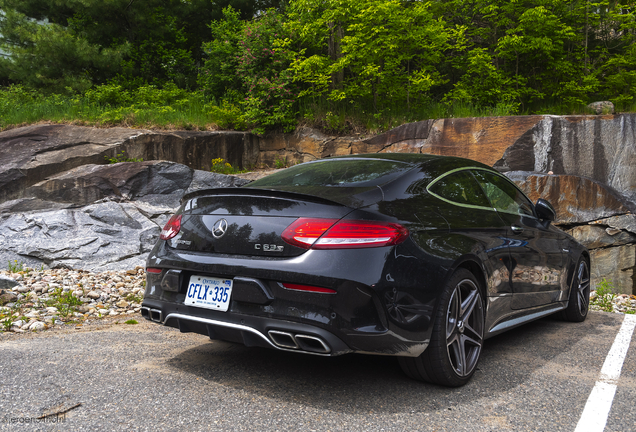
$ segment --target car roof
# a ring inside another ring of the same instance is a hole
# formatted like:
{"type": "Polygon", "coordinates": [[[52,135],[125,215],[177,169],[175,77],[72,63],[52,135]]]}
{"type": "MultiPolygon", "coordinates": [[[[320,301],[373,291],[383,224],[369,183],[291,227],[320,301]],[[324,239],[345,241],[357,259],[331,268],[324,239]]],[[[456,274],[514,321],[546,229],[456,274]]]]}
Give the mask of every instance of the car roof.
{"type": "MultiPolygon", "coordinates": [[[[400,183],[416,181],[421,182],[420,186],[425,188],[428,183],[443,174],[454,169],[473,167],[484,169],[494,170],[490,167],[477,161],[457,157],[415,153],[376,153],[372,154],[361,154],[338,156],[320,159],[305,163],[310,164],[332,160],[353,160],[376,159],[395,161],[411,166],[409,169],[388,182],[383,184],[382,188],[392,189],[406,187],[400,183]]],[[[347,187],[303,186],[271,185],[254,187],[254,183],[248,183],[240,188],[243,192],[233,188],[223,189],[199,190],[186,195],[183,199],[189,199],[195,196],[201,196],[213,193],[226,193],[237,194],[250,193],[250,189],[258,191],[269,190],[287,194],[292,193],[321,198],[355,208],[383,199],[383,193],[377,186],[347,187]]]]}
{"type": "Polygon", "coordinates": [[[493,168],[487,165],[477,161],[460,157],[417,153],[374,153],[370,154],[357,154],[332,157],[319,160],[323,161],[327,159],[380,159],[396,161],[410,164],[439,173],[432,178],[436,177],[447,171],[458,168],[467,167],[476,167],[493,170],[493,168]]]}

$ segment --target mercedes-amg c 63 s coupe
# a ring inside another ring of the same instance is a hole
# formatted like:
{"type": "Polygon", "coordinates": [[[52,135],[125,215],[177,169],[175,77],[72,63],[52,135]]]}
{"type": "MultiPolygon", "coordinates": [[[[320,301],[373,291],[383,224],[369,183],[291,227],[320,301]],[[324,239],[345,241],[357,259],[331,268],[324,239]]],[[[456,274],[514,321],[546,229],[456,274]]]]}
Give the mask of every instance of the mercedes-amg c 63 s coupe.
{"type": "Polygon", "coordinates": [[[256,346],[330,357],[352,352],[396,356],[404,372],[412,378],[448,386],[465,385],[475,371],[486,338],[556,312],[569,321],[584,321],[588,311],[590,286],[590,256],[584,247],[552,224],[556,213],[547,201],[540,199],[534,205],[513,182],[488,166],[466,159],[419,154],[374,154],[329,158],[293,166],[239,188],[223,188],[199,191],[184,196],[179,210],[169,219],[147,261],[147,285],[141,311],[144,317],[161,324],[223,340],[256,346]]]}

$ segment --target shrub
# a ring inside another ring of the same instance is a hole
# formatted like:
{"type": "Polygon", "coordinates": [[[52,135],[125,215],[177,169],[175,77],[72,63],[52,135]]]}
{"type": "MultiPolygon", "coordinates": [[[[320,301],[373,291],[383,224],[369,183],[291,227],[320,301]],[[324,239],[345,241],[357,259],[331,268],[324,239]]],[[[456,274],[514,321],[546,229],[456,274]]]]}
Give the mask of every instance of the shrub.
{"type": "Polygon", "coordinates": [[[613,292],[614,288],[613,283],[605,278],[596,286],[596,296],[592,299],[591,304],[597,306],[600,310],[608,312],[613,312],[613,301],[616,295],[613,292]]]}

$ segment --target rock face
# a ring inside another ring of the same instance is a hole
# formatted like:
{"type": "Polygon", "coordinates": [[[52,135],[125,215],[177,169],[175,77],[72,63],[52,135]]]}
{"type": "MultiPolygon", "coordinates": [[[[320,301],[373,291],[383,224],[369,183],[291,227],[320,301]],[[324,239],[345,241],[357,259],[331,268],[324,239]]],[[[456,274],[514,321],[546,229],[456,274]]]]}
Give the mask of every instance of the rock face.
{"type": "Polygon", "coordinates": [[[587,177],[608,186],[627,198],[630,202],[636,202],[636,118],[636,114],[602,116],[571,116],[565,117],[545,116],[505,151],[502,158],[494,164],[495,168],[504,171],[531,171],[545,173],[551,171],[555,174],[564,174],[587,177]]]}
{"type": "Polygon", "coordinates": [[[636,226],[636,114],[602,115],[587,116],[528,116],[427,120],[403,125],[373,138],[332,137],[310,129],[299,129],[293,134],[272,134],[259,137],[246,132],[161,132],[120,128],[100,129],[59,125],[37,125],[0,132],[0,225],[8,227],[0,232],[0,262],[9,259],[59,266],[124,268],[134,261],[140,263],[144,252],[184,192],[193,188],[240,185],[242,181],[197,170],[208,170],[212,159],[222,158],[239,167],[278,165],[282,161],[295,163],[339,155],[386,152],[430,153],[470,158],[487,164],[509,175],[535,201],[540,197],[548,199],[557,208],[557,223],[587,245],[592,256],[593,284],[604,277],[612,280],[619,292],[636,293],[636,259],[634,255],[636,226]],[[113,158],[123,151],[128,158],[143,158],[146,162],[105,165],[105,157],[113,158]]]}
{"type": "Polygon", "coordinates": [[[24,191],[29,187],[50,177],[87,164],[105,164],[105,158],[113,158],[124,151],[124,157],[148,160],[167,160],[186,165],[192,169],[209,170],[213,158],[224,158],[234,166],[242,167],[256,164],[258,156],[258,143],[256,137],[243,132],[159,132],[121,128],[103,129],[62,125],[35,125],[0,132],[0,161],[4,162],[0,170],[0,202],[24,197],[24,191]]]}
{"type": "Polygon", "coordinates": [[[499,160],[512,143],[518,142],[525,133],[540,121],[541,116],[518,116],[516,117],[495,117],[430,120],[404,125],[371,139],[366,140],[355,146],[356,153],[397,152],[425,153],[461,157],[476,160],[491,166],[499,160]]]}
{"type": "Polygon", "coordinates": [[[558,222],[562,224],[585,223],[612,216],[627,213],[635,210],[635,204],[631,202],[610,188],[601,183],[587,178],[570,175],[553,175],[523,171],[513,171],[505,174],[516,183],[534,203],[540,198],[548,200],[554,207],[558,216],[558,222]]]}
{"type": "Polygon", "coordinates": [[[165,161],[150,161],[135,163],[121,163],[106,165],[85,165],[51,177],[28,188],[24,193],[41,200],[52,200],[58,203],[71,203],[77,205],[86,205],[107,197],[138,201],[174,208],[178,206],[181,196],[193,189],[200,189],[212,187],[233,187],[246,183],[238,178],[219,174],[192,169],[184,165],[165,161]]]}
{"type": "Polygon", "coordinates": [[[636,215],[631,213],[634,209],[634,203],[602,183],[587,178],[570,175],[553,175],[520,171],[505,173],[534,201],[541,197],[551,202],[557,213],[557,224],[561,225],[566,231],[589,249],[591,257],[591,275],[593,287],[604,278],[611,281],[619,292],[631,294],[636,292],[636,258],[633,253],[636,242],[636,215]]]}
{"type": "Polygon", "coordinates": [[[0,218],[0,262],[17,260],[33,267],[41,266],[90,269],[121,270],[144,264],[147,254],[157,240],[163,226],[179,204],[179,200],[186,192],[202,188],[239,186],[248,182],[238,178],[193,170],[181,164],[163,161],[124,163],[110,165],[86,165],[50,178],[27,189],[27,193],[38,198],[24,198],[3,203],[0,218]],[[30,207],[33,203],[38,203],[36,210],[30,207]],[[60,209],[60,204],[68,207],[60,209]]]}

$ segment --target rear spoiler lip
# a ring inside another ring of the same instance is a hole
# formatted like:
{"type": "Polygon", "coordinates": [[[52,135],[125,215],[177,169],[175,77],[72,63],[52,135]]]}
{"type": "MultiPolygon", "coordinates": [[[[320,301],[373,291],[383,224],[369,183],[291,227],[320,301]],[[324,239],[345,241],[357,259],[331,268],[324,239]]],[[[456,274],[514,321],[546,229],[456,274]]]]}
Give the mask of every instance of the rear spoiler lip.
{"type": "Polygon", "coordinates": [[[307,201],[323,204],[336,205],[350,207],[341,203],[313,195],[304,194],[296,192],[283,191],[272,189],[250,188],[245,186],[239,188],[235,187],[215,188],[202,189],[187,193],[181,198],[180,203],[182,205],[189,200],[195,197],[221,195],[257,196],[261,197],[265,196],[296,200],[301,198],[307,201]]]}

